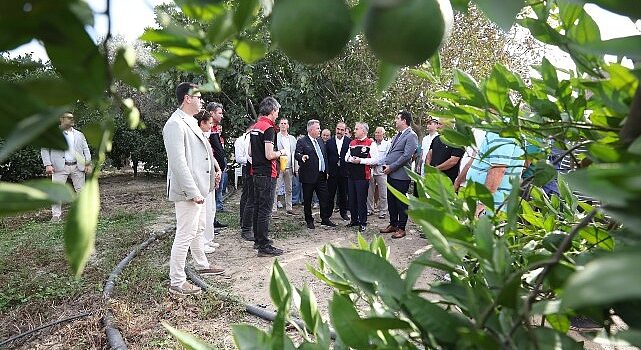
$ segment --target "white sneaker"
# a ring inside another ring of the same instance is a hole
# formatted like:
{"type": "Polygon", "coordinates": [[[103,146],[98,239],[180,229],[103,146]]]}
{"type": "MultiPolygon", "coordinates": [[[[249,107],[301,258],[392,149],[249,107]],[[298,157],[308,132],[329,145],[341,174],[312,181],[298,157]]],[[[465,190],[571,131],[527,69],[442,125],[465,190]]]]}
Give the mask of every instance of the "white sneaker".
{"type": "Polygon", "coordinates": [[[50,221],[53,223],[60,223],[61,221],[61,217],[59,216],[53,216],[50,221]]]}
{"type": "Polygon", "coordinates": [[[218,248],[220,245],[221,244],[211,241],[209,242],[207,242],[206,245],[214,248],[218,248]]]}
{"type": "Polygon", "coordinates": [[[215,250],[215,248],[209,245],[205,245],[203,250],[205,254],[209,254],[214,252],[215,250]]]}

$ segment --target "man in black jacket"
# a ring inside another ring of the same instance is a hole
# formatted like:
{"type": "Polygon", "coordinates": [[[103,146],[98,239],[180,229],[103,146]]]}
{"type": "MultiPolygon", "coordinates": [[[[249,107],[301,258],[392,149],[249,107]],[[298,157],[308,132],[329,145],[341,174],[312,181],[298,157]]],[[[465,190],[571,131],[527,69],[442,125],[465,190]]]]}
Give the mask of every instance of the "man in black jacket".
{"type": "Polygon", "coordinates": [[[313,194],[315,191],[319,199],[320,209],[321,225],[333,227],[337,226],[330,221],[331,211],[328,195],[327,184],[327,162],[328,156],[324,144],[320,138],[320,122],[317,120],[310,120],[307,124],[308,135],[298,140],[296,145],[295,158],[299,164],[299,179],[302,184],[304,201],[304,210],[305,220],[309,229],[315,229],[311,208],[313,194]]]}
{"type": "MultiPolygon", "coordinates": [[[[213,151],[214,157],[218,163],[224,175],[226,171],[226,160],[222,141],[219,130],[219,126],[222,120],[224,111],[222,104],[215,102],[210,102],[206,107],[206,109],[213,118],[214,126],[209,137],[209,141],[213,151]]],[[[222,184],[216,188],[215,196],[216,200],[216,210],[219,212],[224,211],[222,197],[222,184]]],[[[214,228],[220,228],[227,227],[228,225],[222,223],[215,219],[214,224],[214,228]]]]}
{"type": "Polygon", "coordinates": [[[330,138],[327,142],[328,172],[328,183],[330,212],[333,212],[336,195],[341,218],[344,220],[351,220],[347,215],[348,205],[347,182],[348,184],[348,167],[345,161],[345,156],[348,150],[351,139],[344,135],[347,125],[343,122],[339,122],[336,127],[336,133],[334,137],[330,138]]]}

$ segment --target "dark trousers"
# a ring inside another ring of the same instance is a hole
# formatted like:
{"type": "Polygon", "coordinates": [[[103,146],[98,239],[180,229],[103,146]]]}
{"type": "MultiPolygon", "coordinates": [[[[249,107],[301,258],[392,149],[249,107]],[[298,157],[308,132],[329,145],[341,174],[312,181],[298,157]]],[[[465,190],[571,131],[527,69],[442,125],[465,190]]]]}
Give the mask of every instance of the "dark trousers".
{"type": "Polygon", "coordinates": [[[329,191],[330,205],[330,213],[333,212],[335,203],[336,202],[339,208],[340,214],[342,215],[346,214],[347,210],[349,209],[348,204],[348,178],[340,176],[330,176],[327,181],[328,191],[329,191]]]}
{"type": "MultiPolygon", "coordinates": [[[[244,210],[247,205],[248,193],[246,189],[248,181],[250,183],[253,181],[248,173],[249,166],[243,165],[241,166],[242,178],[242,189],[240,201],[239,216],[239,226],[242,228],[244,210]]],[[[252,200],[252,209],[253,207],[253,198],[252,200]]],[[[253,182],[251,185],[253,186],[253,182]]]]}
{"type": "MultiPolygon", "coordinates": [[[[390,217],[390,225],[396,228],[405,230],[407,222],[407,210],[408,206],[400,201],[392,192],[388,190],[387,197],[388,195],[388,209],[390,217]]],[[[387,183],[394,188],[404,195],[408,192],[410,184],[410,180],[399,180],[388,177],[387,179],[387,183]]]]}
{"type": "Polygon", "coordinates": [[[267,246],[270,242],[268,237],[269,231],[269,225],[271,217],[276,179],[269,176],[255,174],[253,177],[254,189],[253,188],[254,199],[253,218],[254,236],[256,244],[261,248],[267,246]]]}
{"type": "Polygon", "coordinates": [[[253,177],[249,173],[249,167],[245,167],[247,168],[246,172],[243,177],[243,183],[240,208],[241,232],[249,236],[253,236],[253,232],[254,200],[254,190],[253,177]]]}
{"type": "Polygon", "coordinates": [[[369,184],[369,180],[362,179],[357,180],[349,179],[348,182],[349,199],[351,219],[351,223],[361,225],[366,225],[367,221],[367,201],[369,184]]]}
{"type": "Polygon", "coordinates": [[[320,210],[320,216],[322,221],[328,220],[331,216],[332,210],[330,207],[326,176],[325,173],[320,173],[318,181],[315,183],[302,183],[303,193],[304,209],[305,221],[308,223],[313,223],[312,209],[311,211],[313,193],[315,192],[319,200],[320,210]]]}

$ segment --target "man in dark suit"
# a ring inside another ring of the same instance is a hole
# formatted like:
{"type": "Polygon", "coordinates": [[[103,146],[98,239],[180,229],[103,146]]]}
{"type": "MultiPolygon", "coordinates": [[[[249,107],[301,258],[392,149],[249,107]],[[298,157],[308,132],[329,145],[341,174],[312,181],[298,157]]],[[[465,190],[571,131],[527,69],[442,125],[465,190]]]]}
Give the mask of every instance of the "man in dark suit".
{"type": "MultiPolygon", "coordinates": [[[[410,126],[412,121],[412,116],[410,112],[404,111],[400,111],[395,118],[395,125],[398,132],[392,140],[390,148],[386,156],[383,167],[386,175],[388,184],[404,195],[408,192],[411,179],[404,168],[410,165],[418,146],[418,139],[417,135],[410,126]]],[[[391,237],[396,239],[405,237],[406,233],[405,231],[407,220],[407,210],[408,206],[395,197],[395,195],[388,190],[388,209],[390,217],[390,224],[385,228],[380,230],[381,233],[392,233],[391,237]]]]}
{"type": "Polygon", "coordinates": [[[321,225],[333,227],[337,226],[330,221],[331,211],[329,204],[327,185],[327,161],[328,157],[324,144],[320,138],[320,122],[317,120],[310,120],[307,124],[308,135],[298,140],[296,144],[295,157],[299,164],[299,179],[302,184],[303,190],[305,220],[309,229],[315,229],[311,208],[313,192],[316,192],[320,203],[320,209],[321,225]]]}
{"type": "Polygon", "coordinates": [[[347,216],[348,204],[348,166],[345,161],[345,156],[348,150],[351,139],[344,135],[347,125],[343,122],[339,122],[336,127],[336,134],[327,141],[328,171],[328,183],[330,212],[333,212],[336,195],[341,218],[345,220],[351,219],[347,216]]]}

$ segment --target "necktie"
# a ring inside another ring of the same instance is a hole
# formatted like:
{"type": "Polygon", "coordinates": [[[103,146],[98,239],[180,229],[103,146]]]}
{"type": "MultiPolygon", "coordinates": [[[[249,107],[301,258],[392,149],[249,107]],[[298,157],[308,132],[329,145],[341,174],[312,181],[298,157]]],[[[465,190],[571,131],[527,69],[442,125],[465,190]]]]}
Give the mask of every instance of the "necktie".
{"type": "Polygon", "coordinates": [[[401,134],[401,132],[397,133],[393,139],[389,149],[391,150],[400,136],[401,134]]]}
{"type": "Polygon", "coordinates": [[[319,159],[319,170],[320,172],[324,172],[325,170],[325,164],[323,155],[317,140],[315,139],[313,139],[315,150],[319,159]]]}

